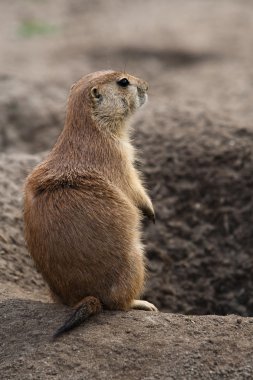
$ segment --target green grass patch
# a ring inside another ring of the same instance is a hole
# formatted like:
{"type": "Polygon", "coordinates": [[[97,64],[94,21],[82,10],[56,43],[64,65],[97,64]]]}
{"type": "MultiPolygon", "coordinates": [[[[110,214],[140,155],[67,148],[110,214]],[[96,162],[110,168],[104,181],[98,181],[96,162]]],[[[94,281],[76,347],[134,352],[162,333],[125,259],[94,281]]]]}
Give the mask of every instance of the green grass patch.
{"type": "Polygon", "coordinates": [[[49,24],[45,22],[40,22],[32,20],[28,21],[23,21],[18,30],[18,34],[22,36],[22,37],[29,38],[40,35],[49,35],[55,33],[58,29],[55,25],[49,24]]]}

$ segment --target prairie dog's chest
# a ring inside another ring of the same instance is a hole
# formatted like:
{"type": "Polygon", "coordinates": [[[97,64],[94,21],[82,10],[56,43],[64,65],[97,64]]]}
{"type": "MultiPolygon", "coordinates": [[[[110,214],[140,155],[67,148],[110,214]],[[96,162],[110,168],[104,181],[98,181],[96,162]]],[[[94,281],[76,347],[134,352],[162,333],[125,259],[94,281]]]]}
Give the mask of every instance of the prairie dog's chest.
{"type": "Polygon", "coordinates": [[[135,150],[131,143],[130,144],[129,140],[122,139],[120,143],[120,145],[123,157],[128,161],[130,161],[132,164],[135,160],[135,150]]]}

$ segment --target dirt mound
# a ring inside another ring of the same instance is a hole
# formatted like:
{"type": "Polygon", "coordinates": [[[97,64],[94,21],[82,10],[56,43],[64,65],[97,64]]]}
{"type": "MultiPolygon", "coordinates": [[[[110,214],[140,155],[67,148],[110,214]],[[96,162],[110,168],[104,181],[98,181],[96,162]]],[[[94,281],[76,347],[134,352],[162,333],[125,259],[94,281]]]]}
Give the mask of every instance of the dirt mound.
{"type": "Polygon", "coordinates": [[[0,339],[2,343],[0,350],[0,369],[3,379],[14,379],[25,380],[29,378],[44,379],[54,379],[71,378],[75,380],[82,379],[171,379],[175,380],[196,379],[249,379],[253,377],[252,362],[252,345],[249,337],[253,334],[253,326],[251,319],[234,317],[191,317],[139,311],[123,312],[107,312],[95,317],[82,326],[54,342],[51,341],[52,334],[67,316],[68,311],[62,307],[51,304],[39,302],[26,293],[18,296],[12,293],[12,300],[9,294],[4,293],[1,298],[1,313],[3,317],[1,322],[0,339]]]}
{"type": "MultiPolygon", "coordinates": [[[[169,118],[166,133],[156,132],[150,135],[149,131],[138,135],[137,139],[144,150],[144,167],[152,197],[155,204],[157,222],[155,226],[146,225],[147,252],[151,274],[150,279],[150,288],[145,295],[164,310],[189,314],[225,314],[253,315],[252,247],[253,243],[253,192],[253,148],[252,131],[245,129],[239,129],[229,125],[220,124],[217,120],[204,117],[199,119],[184,118],[182,114],[173,122],[176,116],[173,112],[169,118]]],[[[156,120],[152,120],[156,126],[156,120]]]]}

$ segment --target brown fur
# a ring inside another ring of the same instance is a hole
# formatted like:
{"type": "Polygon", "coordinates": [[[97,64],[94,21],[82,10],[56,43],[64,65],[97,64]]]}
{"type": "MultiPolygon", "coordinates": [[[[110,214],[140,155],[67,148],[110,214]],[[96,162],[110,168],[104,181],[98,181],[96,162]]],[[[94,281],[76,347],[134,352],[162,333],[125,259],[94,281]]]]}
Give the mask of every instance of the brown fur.
{"type": "Polygon", "coordinates": [[[117,72],[108,71],[94,73],[84,77],[72,86],[68,102],[65,126],[56,144],[45,161],[36,167],[27,179],[25,187],[24,206],[25,236],[29,250],[38,268],[47,282],[53,294],[64,304],[74,306],[87,296],[96,297],[107,309],[126,310],[132,307],[135,299],[139,297],[143,289],[145,272],[140,234],[141,210],[151,218],[155,218],[152,204],[143,187],[138,173],[134,167],[134,151],[129,141],[127,120],[144,101],[147,88],[147,83],[130,75],[117,72]],[[117,81],[124,77],[129,80],[130,84],[127,88],[120,87],[117,81]]]}

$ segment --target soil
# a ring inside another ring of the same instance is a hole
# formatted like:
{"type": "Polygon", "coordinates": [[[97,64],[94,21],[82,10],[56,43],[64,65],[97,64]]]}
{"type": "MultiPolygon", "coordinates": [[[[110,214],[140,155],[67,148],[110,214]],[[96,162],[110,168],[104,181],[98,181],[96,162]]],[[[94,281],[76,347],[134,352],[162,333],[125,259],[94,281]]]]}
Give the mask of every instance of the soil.
{"type": "Polygon", "coordinates": [[[2,367],[6,379],[16,378],[23,368],[22,378],[60,378],[62,364],[67,379],[72,368],[76,380],[84,370],[85,378],[128,378],[124,371],[138,379],[169,378],[168,369],[172,379],[224,378],[233,379],[252,378],[253,368],[249,359],[252,331],[250,322],[253,315],[253,91],[253,6],[251,1],[222,0],[218,3],[210,0],[150,1],[139,0],[134,2],[108,1],[28,1],[24,5],[16,1],[1,3],[0,110],[0,262],[2,293],[1,314],[5,316],[1,341],[5,341],[2,367]],[[239,317],[190,317],[164,314],[148,316],[144,313],[106,314],[91,321],[87,328],[67,336],[58,346],[51,348],[44,342],[64,310],[50,303],[45,285],[27,253],[23,237],[22,210],[22,188],[25,177],[53,145],[62,127],[66,100],[70,85],[83,74],[105,68],[125,70],[147,80],[150,85],[149,104],[143,108],[133,121],[133,139],[141,159],[140,165],[156,210],[156,225],[143,221],[149,277],[144,298],[154,303],[162,312],[192,315],[235,315],[239,317]],[[119,359],[117,369],[113,364],[109,370],[102,358],[102,350],[119,359]],[[114,345],[115,333],[123,343],[125,323],[131,330],[127,344],[114,345]],[[68,351],[78,337],[76,349],[80,357],[71,360],[68,351]],[[154,320],[155,328],[142,326],[147,317],[154,320]],[[97,362],[96,373],[88,366],[95,354],[97,362]],[[130,371],[130,355],[134,354],[138,364],[130,371]],[[100,328],[106,329],[106,336],[100,345],[100,328]],[[79,346],[84,339],[89,348],[88,352],[79,346]],[[212,351],[204,339],[213,340],[212,351]],[[63,364],[67,357],[71,362],[68,368],[63,364]],[[142,343],[134,333],[140,331],[142,343]],[[38,352],[35,344],[41,338],[38,352]],[[139,343],[134,347],[134,336],[139,343]],[[18,360],[21,350],[25,354],[18,360]],[[155,343],[159,350],[152,349],[155,343]]]}
{"type": "Polygon", "coordinates": [[[52,333],[69,313],[62,307],[37,300],[27,292],[18,297],[12,290],[11,295],[4,292],[2,296],[1,311],[4,317],[1,323],[0,338],[2,343],[0,350],[0,362],[1,378],[25,380],[30,379],[72,379],[76,380],[89,379],[108,380],[124,379],[151,380],[155,379],[182,380],[253,379],[252,359],[252,342],[253,327],[252,318],[205,316],[184,316],[175,314],[149,313],[141,311],[121,312],[106,312],[87,321],[86,325],[80,327],[56,341],[51,340],[52,333]]]}

